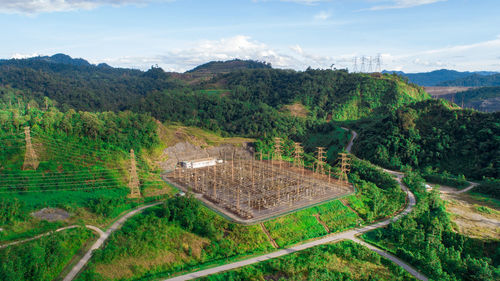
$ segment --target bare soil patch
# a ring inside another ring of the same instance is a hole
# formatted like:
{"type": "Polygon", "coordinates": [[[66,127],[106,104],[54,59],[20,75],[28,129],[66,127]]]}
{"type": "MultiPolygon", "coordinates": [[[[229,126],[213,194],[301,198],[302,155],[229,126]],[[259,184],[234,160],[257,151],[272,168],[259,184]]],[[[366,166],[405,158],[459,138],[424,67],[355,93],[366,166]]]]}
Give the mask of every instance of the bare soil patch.
{"type": "Polygon", "coordinates": [[[298,102],[293,104],[283,106],[284,111],[288,111],[292,116],[301,117],[307,117],[307,116],[309,112],[305,106],[298,102]]]}
{"type": "Polygon", "coordinates": [[[62,221],[67,220],[70,216],[70,214],[66,211],[62,209],[56,208],[44,208],[39,211],[32,213],[32,217],[33,216],[40,219],[49,221],[53,222],[54,221],[62,221]]]}
{"type": "Polygon", "coordinates": [[[446,202],[446,210],[452,215],[452,219],[456,224],[459,232],[465,235],[476,238],[500,240],[500,210],[488,207],[488,213],[480,210],[484,209],[484,205],[480,204],[468,194],[456,194],[446,193],[441,195],[446,202]]]}

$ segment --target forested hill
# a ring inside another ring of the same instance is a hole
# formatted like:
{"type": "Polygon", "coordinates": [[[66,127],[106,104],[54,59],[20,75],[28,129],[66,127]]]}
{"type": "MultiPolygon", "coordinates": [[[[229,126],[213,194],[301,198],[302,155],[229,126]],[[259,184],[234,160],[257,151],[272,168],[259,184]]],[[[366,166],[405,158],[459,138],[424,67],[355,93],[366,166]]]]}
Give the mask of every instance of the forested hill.
{"type": "MultiPolygon", "coordinates": [[[[138,70],[114,68],[101,64],[97,66],[78,62],[78,60],[63,64],[60,59],[54,60],[55,55],[48,59],[40,58],[17,60],[16,59],[0,61],[0,85],[22,90],[26,100],[32,100],[39,103],[46,97],[56,101],[62,110],[66,110],[70,108],[89,111],[122,110],[126,109],[139,98],[153,91],[181,87],[178,82],[159,68],[152,68],[145,72],[138,70]]],[[[62,60],[67,62],[67,58],[62,60]]]]}
{"type": "Polygon", "coordinates": [[[400,76],[392,75],[349,73],[343,70],[317,70],[309,69],[303,72],[290,70],[268,69],[256,69],[258,70],[237,71],[215,77],[212,81],[203,86],[208,88],[211,83],[225,87],[231,90],[231,98],[252,103],[263,103],[277,108],[295,103],[299,103],[309,110],[309,115],[316,119],[353,120],[394,109],[406,103],[418,101],[430,98],[419,86],[407,84],[400,76]]]}
{"type": "Polygon", "coordinates": [[[238,70],[251,69],[258,69],[262,68],[267,69],[271,68],[271,64],[265,62],[261,62],[252,60],[247,60],[233,59],[235,60],[223,61],[212,61],[198,66],[191,70],[187,71],[187,73],[204,73],[211,74],[226,73],[238,70]]]}
{"type": "Polygon", "coordinates": [[[290,105],[294,104],[303,111],[302,116],[313,120],[356,120],[364,117],[383,114],[404,104],[430,98],[419,86],[407,84],[401,77],[394,75],[348,73],[342,70],[312,70],[300,71],[273,69],[267,64],[259,62],[234,60],[227,62],[214,62],[198,67],[196,71],[229,69],[244,66],[245,69],[215,75],[210,81],[189,80],[192,74],[166,73],[161,68],[153,67],[147,71],[116,68],[81,63],[63,55],[20,60],[8,60],[0,62],[0,86],[21,90],[25,100],[34,105],[44,103],[45,96],[56,102],[61,110],[111,111],[130,110],[148,112],[161,121],[180,121],[214,130],[220,130],[236,134],[273,133],[286,132],[275,126],[272,122],[288,123],[282,119],[293,120],[297,115],[286,116],[290,105]],[[266,120],[257,122],[251,120],[266,120]]]}
{"type": "Polygon", "coordinates": [[[438,86],[456,86],[475,87],[496,86],[500,86],[500,74],[489,75],[485,76],[485,75],[474,74],[474,75],[469,76],[454,80],[450,81],[443,82],[438,84],[438,86]]]}
{"type": "Polygon", "coordinates": [[[471,110],[463,110],[457,107],[453,107],[447,102],[443,100],[429,100],[405,106],[389,114],[386,118],[357,125],[358,127],[359,138],[354,147],[354,153],[360,157],[386,167],[401,169],[405,164],[423,170],[432,170],[439,173],[446,172],[457,175],[462,174],[469,178],[480,179],[484,177],[500,178],[500,145],[498,120],[500,120],[500,112],[492,113],[483,113],[471,110]]]}

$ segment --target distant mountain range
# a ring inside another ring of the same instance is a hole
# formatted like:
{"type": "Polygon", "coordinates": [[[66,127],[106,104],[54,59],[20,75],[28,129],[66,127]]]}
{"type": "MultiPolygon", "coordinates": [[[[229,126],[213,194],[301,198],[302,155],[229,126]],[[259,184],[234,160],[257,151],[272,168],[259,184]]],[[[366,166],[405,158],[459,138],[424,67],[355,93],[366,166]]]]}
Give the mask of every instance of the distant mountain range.
{"type": "Polygon", "coordinates": [[[491,86],[496,86],[488,79],[482,79],[490,76],[498,74],[498,72],[485,71],[469,72],[461,72],[453,70],[442,69],[429,72],[419,73],[406,73],[399,71],[383,71],[383,73],[395,73],[408,78],[410,82],[414,83],[421,86],[461,86],[468,87],[491,86]]]}
{"type": "Polygon", "coordinates": [[[443,86],[447,87],[451,86],[472,87],[489,87],[500,86],[500,74],[496,73],[498,74],[488,75],[475,74],[454,80],[450,81],[441,82],[436,86],[443,86]]]}
{"type": "Polygon", "coordinates": [[[11,63],[15,62],[15,61],[24,63],[37,62],[45,62],[50,63],[67,65],[76,66],[94,66],[102,68],[113,68],[105,63],[101,63],[97,65],[90,64],[87,60],[80,58],[73,58],[65,54],[59,53],[51,56],[40,56],[22,59],[0,59],[0,64],[11,63]]]}

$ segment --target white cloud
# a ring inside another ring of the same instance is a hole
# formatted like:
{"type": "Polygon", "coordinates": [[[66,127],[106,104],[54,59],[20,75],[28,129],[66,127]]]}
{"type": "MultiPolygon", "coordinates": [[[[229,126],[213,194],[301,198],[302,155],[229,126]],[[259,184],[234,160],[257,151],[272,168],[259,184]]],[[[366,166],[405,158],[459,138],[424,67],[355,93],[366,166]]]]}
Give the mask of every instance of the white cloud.
{"type": "Polygon", "coordinates": [[[369,8],[369,10],[379,10],[394,9],[398,9],[409,8],[424,5],[447,1],[448,0],[391,0],[389,4],[384,5],[380,5],[369,8]]]}
{"type": "Polygon", "coordinates": [[[315,21],[316,20],[326,20],[330,18],[331,17],[331,13],[330,13],[326,11],[322,11],[318,13],[314,16],[315,21]]]}
{"type": "Polygon", "coordinates": [[[293,56],[272,48],[265,44],[252,39],[248,36],[240,35],[214,40],[204,40],[191,43],[191,47],[186,48],[169,50],[162,54],[148,57],[125,57],[105,60],[108,64],[120,66],[146,69],[156,63],[167,71],[177,71],[182,72],[193,68],[199,65],[210,61],[217,60],[225,61],[237,58],[246,60],[249,59],[270,62],[274,67],[283,68],[295,68],[297,65],[297,61],[293,56]]]}
{"type": "Polygon", "coordinates": [[[174,0],[0,0],[0,13],[13,13],[32,14],[81,10],[89,10],[105,5],[118,6],[131,4],[138,5],[142,5],[154,2],[170,2],[174,0]]]}
{"type": "Polygon", "coordinates": [[[395,55],[385,54],[381,56],[384,63],[383,68],[393,70],[403,68],[407,72],[419,72],[445,68],[448,69],[454,69],[464,71],[468,70],[471,71],[484,70],[499,71],[500,40],[500,36],[493,39],[469,44],[464,44],[444,47],[436,49],[427,50],[411,53],[395,55]]]}
{"type": "Polygon", "coordinates": [[[11,56],[12,59],[23,59],[35,57],[40,56],[38,53],[26,54],[16,53],[11,56]]]}

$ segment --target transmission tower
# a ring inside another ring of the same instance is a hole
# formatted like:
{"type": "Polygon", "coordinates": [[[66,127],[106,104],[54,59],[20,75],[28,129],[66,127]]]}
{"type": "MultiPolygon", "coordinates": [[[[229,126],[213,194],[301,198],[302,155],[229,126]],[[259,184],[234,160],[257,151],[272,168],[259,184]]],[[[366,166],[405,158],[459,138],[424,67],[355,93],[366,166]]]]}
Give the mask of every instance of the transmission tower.
{"type": "Polygon", "coordinates": [[[139,186],[139,181],[137,173],[136,163],[134,150],[132,148],[130,151],[131,164],[129,186],[131,193],[129,194],[129,198],[140,198],[141,196],[139,186]]]}
{"type": "Polygon", "coordinates": [[[358,62],[358,58],[355,56],[353,59],[353,71],[354,73],[358,71],[358,67],[357,62],[358,62]]]}
{"type": "Polygon", "coordinates": [[[364,73],[365,71],[366,62],[366,58],[367,57],[363,56],[361,58],[361,64],[360,71],[358,72],[364,73]]]}
{"type": "Polygon", "coordinates": [[[302,158],[303,150],[301,146],[301,143],[295,142],[294,145],[294,163],[297,167],[301,167],[300,166],[302,162],[302,158]]]}
{"type": "Polygon", "coordinates": [[[320,174],[324,174],[324,166],[326,158],[325,155],[325,148],[323,147],[317,147],[317,162],[316,173],[320,174]]]}
{"type": "Polygon", "coordinates": [[[366,72],[371,73],[373,72],[373,59],[370,55],[370,57],[368,57],[368,71],[366,72]]]}
{"type": "Polygon", "coordinates": [[[339,180],[345,183],[348,183],[348,179],[347,175],[350,171],[351,162],[350,164],[351,159],[347,153],[339,153],[340,157],[339,156],[340,164],[340,169],[339,176],[339,180]]]}
{"type": "Polygon", "coordinates": [[[275,150],[274,155],[279,162],[279,166],[281,170],[282,149],[282,143],[280,138],[275,138],[275,150]]]}
{"type": "Polygon", "coordinates": [[[26,146],[25,157],[23,166],[23,170],[27,170],[31,169],[35,170],[38,168],[39,162],[37,158],[37,156],[33,148],[31,140],[30,131],[30,127],[28,126],[24,127],[25,137],[26,146]]]}
{"type": "Polygon", "coordinates": [[[376,69],[375,71],[380,73],[381,71],[381,65],[382,63],[381,58],[381,54],[379,54],[381,53],[377,54],[376,63],[376,69]]]}

